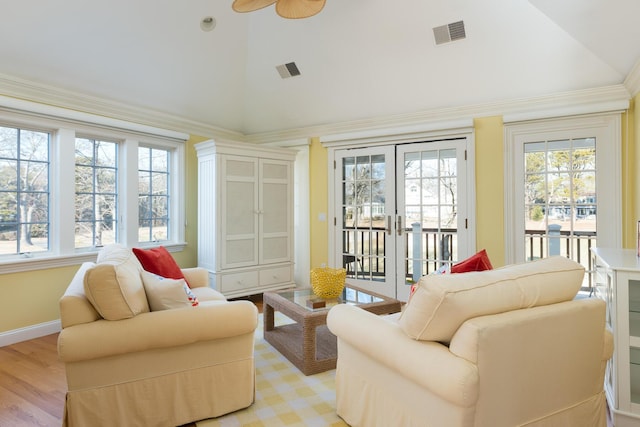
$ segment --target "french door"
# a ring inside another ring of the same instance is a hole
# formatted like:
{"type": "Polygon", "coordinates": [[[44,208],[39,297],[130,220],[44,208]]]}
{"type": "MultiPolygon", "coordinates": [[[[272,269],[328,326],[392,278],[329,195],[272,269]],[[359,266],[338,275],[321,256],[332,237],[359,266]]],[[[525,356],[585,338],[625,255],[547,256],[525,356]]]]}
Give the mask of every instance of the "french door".
{"type": "Polygon", "coordinates": [[[404,300],[408,299],[410,286],[422,276],[446,267],[471,253],[473,246],[469,226],[469,211],[467,165],[465,158],[467,138],[353,149],[340,149],[335,151],[334,190],[335,200],[334,265],[346,268],[349,282],[378,293],[404,300]]]}

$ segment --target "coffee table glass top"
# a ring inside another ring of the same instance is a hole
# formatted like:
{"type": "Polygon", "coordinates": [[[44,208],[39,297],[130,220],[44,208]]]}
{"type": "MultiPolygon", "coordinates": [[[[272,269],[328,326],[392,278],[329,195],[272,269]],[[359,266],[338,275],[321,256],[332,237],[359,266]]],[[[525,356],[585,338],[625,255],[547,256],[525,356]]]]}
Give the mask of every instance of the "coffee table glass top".
{"type": "Polygon", "coordinates": [[[358,305],[376,303],[384,301],[382,298],[370,294],[360,289],[355,289],[346,284],[341,295],[337,298],[329,299],[316,296],[310,288],[306,289],[283,291],[277,293],[282,297],[310,311],[317,311],[326,310],[336,305],[341,304],[358,305]]]}

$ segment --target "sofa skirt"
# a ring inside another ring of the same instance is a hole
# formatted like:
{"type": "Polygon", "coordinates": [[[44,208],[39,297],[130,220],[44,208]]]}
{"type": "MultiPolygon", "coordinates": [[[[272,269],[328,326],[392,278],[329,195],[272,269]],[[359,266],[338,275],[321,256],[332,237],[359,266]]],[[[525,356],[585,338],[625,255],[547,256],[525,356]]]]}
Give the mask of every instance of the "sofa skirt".
{"type": "Polygon", "coordinates": [[[339,340],[339,354],[336,372],[336,412],[348,424],[353,427],[382,427],[395,426],[412,427],[473,426],[474,418],[473,407],[466,408],[458,406],[441,398],[418,385],[413,381],[400,375],[386,366],[363,354],[343,340],[339,340]]]}
{"type": "Polygon", "coordinates": [[[255,366],[253,354],[253,333],[226,339],[195,343],[187,346],[143,352],[102,359],[66,364],[68,388],[64,411],[63,427],[156,426],[176,426],[221,415],[250,406],[255,399],[255,366]]]}
{"type": "Polygon", "coordinates": [[[202,368],[126,383],[92,389],[67,392],[66,399],[63,426],[146,426],[176,426],[203,419],[215,417],[249,406],[253,403],[255,386],[253,360],[244,360],[227,364],[202,368]]]}

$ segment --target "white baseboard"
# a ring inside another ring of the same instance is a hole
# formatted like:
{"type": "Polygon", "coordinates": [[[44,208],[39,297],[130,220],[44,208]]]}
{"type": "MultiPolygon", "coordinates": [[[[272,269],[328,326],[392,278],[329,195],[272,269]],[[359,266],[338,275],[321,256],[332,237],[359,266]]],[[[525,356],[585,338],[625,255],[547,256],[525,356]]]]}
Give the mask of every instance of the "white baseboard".
{"type": "Polygon", "coordinates": [[[1,347],[36,338],[56,333],[61,331],[61,324],[60,320],[54,320],[56,321],[47,322],[0,333],[0,347],[1,347]]]}

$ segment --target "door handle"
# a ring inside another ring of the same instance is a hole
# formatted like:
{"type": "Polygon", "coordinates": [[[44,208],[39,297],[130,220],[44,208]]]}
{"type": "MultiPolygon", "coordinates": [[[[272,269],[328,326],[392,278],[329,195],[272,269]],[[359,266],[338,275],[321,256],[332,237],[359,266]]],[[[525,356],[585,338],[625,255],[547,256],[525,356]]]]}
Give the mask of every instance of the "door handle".
{"type": "Polygon", "coordinates": [[[402,235],[402,219],[400,215],[398,215],[397,218],[397,235],[400,236],[402,235]]]}
{"type": "Polygon", "coordinates": [[[392,218],[389,214],[387,221],[387,226],[386,231],[389,236],[392,234],[392,218]]]}

